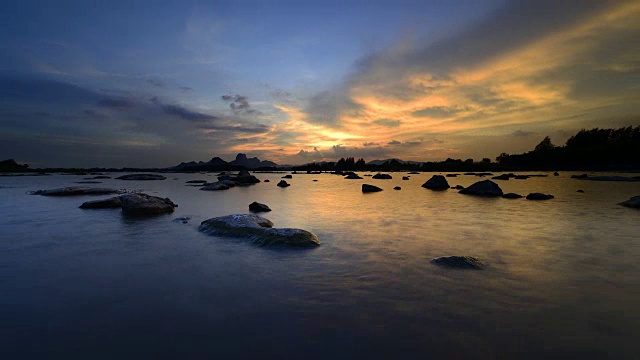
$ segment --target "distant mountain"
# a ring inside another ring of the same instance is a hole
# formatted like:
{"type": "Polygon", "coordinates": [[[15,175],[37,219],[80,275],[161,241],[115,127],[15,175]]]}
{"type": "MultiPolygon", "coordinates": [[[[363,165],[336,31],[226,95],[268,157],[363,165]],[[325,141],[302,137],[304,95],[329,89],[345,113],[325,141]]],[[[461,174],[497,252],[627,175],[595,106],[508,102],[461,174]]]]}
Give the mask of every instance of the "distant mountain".
{"type": "Polygon", "coordinates": [[[30,171],[27,164],[23,165],[16,163],[16,161],[12,159],[7,159],[9,160],[0,161],[0,172],[26,172],[30,171]]]}
{"type": "Polygon", "coordinates": [[[409,161],[407,161],[395,158],[391,158],[393,159],[379,160],[374,160],[367,163],[367,164],[374,165],[382,165],[387,162],[397,161],[398,162],[402,164],[420,165],[424,163],[423,162],[409,161]]]}
{"type": "Polygon", "coordinates": [[[168,168],[168,170],[189,172],[202,171],[222,171],[246,169],[251,169],[273,167],[277,167],[276,163],[269,161],[260,161],[257,157],[251,158],[247,158],[246,154],[239,153],[234,161],[227,162],[218,157],[214,157],[210,161],[206,162],[201,161],[197,162],[193,161],[189,162],[184,162],[176,166],[168,168]]]}

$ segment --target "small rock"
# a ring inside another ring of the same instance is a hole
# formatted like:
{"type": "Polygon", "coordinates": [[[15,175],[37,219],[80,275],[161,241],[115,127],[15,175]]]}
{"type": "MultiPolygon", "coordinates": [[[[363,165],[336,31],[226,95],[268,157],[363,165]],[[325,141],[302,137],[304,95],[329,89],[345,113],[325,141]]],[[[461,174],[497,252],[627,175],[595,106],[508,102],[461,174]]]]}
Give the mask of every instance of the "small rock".
{"type": "Polygon", "coordinates": [[[633,208],[640,209],[640,196],[635,196],[619,204],[620,205],[627,207],[633,208]]]}
{"type": "Polygon", "coordinates": [[[259,203],[254,201],[254,202],[249,205],[249,210],[253,212],[267,212],[272,210],[266,205],[261,203],[259,203]]]}
{"type": "Polygon", "coordinates": [[[555,197],[553,195],[540,193],[531,193],[527,195],[526,199],[529,200],[547,200],[552,199],[555,197]]]}
{"type": "Polygon", "coordinates": [[[396,186],[395,188],[394,186],[394,190],[401,190],[401,187],[400,186],[396,186]]]}
{"type": "Polygon", "coordinates": [[[186,225],[191,218],[188,216],[182,216],[184,217],[179,217],[174,219],[173,221],[178,222],[180,222],[186,225]]]}
{"type": "Polygon", "coordinates": [[[377,192],[382,191],[382,189],[376,186],[367,184],[362,184],[362,192],[365,193],[377,192]]]}
{"type": "Polygon", "coordinates": [[[288,174],[282,177],[284,179],[292,179],[292,175],[288,174]]]}
{"type": "Polygon", "coordinates": [[[559,173],[558,172],[554,172],[553,175],[555,176],[559,176],[559,173]]]}
{"type": "Polygon", "coordinates": [[[388,174],[387,174],[378,173],[371,178],[375,179],[392,179],[392,176],[388,174]]]}
{"type": "Polygon", "coordinates": [[[484,268],[485,264],[476,258],[468,256],[449,256],[447,257],[442,257],[436,258],[431,260],[431,264],[432,263],[439,266],[463,269],[471,269],[480,270],[484,268]]]}
{"type": "Polygon", "coordinates": [[[450,188],[455,189],[461,190],[465,188],[464,187],[460,185],[457,185],[450,188]]]}
{"type": "Polygon", "coordinates": [[[411,179],[407,176],[404,176],[403,175],[402,180],[408,180],[411,179]]]}
{"type": "Polygon", "coordinates": [[[446,174],[445,177],[456,177],[460,174],[446,174]]]}
{"type": "Polygon", "coordinates": [[[586,174],[576,175],[571,175],[571,178],[576,179],[586,179],[588,176],[588,174],[584,173],[586,174]]]}
{"type": "Polygon", "coordinates": [[[352,173],[348,174],[345,178],[346,179],[363,179],[363,178],[354,173],[352,173]]]}
{"type": "Polygon", "coordinates": [[[270,180],[269,179],[265,179],[264,182],[270,182],[270,180]]]}
{"type": "Polygon", "coordinates": [[[500,174],[502,175],[492,177],[492,179],[499,180],[509,180],[510,176],[507,174],[500,174]]]}
{"type": "Polygon", "coordinates": [[[526,175],[518,175],[514,177],[516,178],[514,179],[519,180],[527,179],[530,177],[526,175]]]}
{"type": "Polygon", "coordinates": [[[584,193],[584,190],[580,189],[576,191],[579,193],[584,193]]]}
{"type": "Polygon", "coordinates": [[[514,193],[507,193],[502,195],[502,198],[509,199],[518,199],[523,197],[524,196],[514,193]]]}
{"type": "Polygon", "coordinates": [[[73,183],[82,184],[98,184],[103,182],[97,181],[93,181],[90,180],[86,181],[78,181],[73,183]]]}
{"type": "Polygon", "coordinates": [[[277,185],[279,187],[284,187],[282,188],[287,187],[291,185],[289,184],[284,180],[281,180],[277,185]]]}
{"type": "Polygon", "coordinates": [[[116,178],[116,179],[125,180],[164,180],[167,178],[163,176],[155,174],[127,174],[129,175],[124,175],[116,178]]]}
{"type": "Polygon", "coordinates": [[[311,181],[316,182],[319,180],[315,179],[311,181]]]}
{"type": "Polygon", "coordinates": [[[187,184],[202,184],[207,183],[207,180],[189,180],[191,181],[186,181],[187,184]]]}

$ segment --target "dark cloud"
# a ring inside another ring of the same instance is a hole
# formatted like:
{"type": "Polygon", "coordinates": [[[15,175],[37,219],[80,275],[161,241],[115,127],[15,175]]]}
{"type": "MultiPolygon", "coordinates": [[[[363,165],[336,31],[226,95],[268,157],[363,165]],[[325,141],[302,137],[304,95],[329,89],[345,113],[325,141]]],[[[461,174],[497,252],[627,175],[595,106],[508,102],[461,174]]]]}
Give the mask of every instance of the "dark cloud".
{"type": "Polygon", "coordinates": [[[242,113],[253,114],[257,113],[257,111],[250,109],[250,105],[247,97],[236,94],[237,95],[224,95],[221,97],[223,101],[230,102],[230,108],[236,113],[242,113]]]}
{"type": "Polygon", "coordinates": [[[205,124],[197,126],[202,129],[210,130],[215,131],[223,131],[241,133],[254,133],[256,134],[269,132],[270,128],[269,126],[263,124],[243,123],[239,123],[237,124],[224,125],[212,124],[205,124]]]}
{"type": "Polygon", "coordinates": [[[291,93],[281,89],[274,89],[269,93],[271,97],[282,100],[291,97],[292,94],[291,93]]]}
{"type": "Polygon", "coordinates": [[[535,132],[529,131],[517,130],[513,132],[512,135],[518,137],[527,137],[535,134],[535,132]]]}
{"type": "Polygon", "coordinates": [[[185,120],[195,122],[201,122],[214,121],[220,119],[220,118],[216,116],[193,111],[187,109],[183,107],[176,105],[164,104],[160,104],[161,108],[164,113],[171,115],[173,115],[185,120]]]}
{"type": "Polygon", "coordinates": [[[155,87],[161,88],[165,87],[165,83],[159,80],[151,79],[150,79],[146,82],[155,87]]]}
{"type": "Polygon", "coordinates": [[[0,78],[0,99],[9,99],[13,102],[22,101],[36,102],[41,104],[46,103],[52,103],[79,104],[95,102],[104,96],[93,91],[71,84],[47,79],[29,78],[6,78],[0,78]]]}
{"type": "Polygon", "coordinates": [[[194,89],[190,87],[182,86],[177,88],[183,93],[188,93],[193,91],[194,89]]]}
{"type": "Polygon", "coordinates": [[[403,144],[399,141],[393,140],[389,142],[388,141],[388,145],[398,145],[403,144]]]}
{"type": "Polygon", "coordinates": [[[96,106],[98,107],[118,109],[126,109],[135,107],[136,103],[132,100],[127,98],[106,98],[97,102],[96,106]]]}
{"type": "Polygon", "coordinates": [[[374,124],[387,127],[398,127],[403,123],[399,120],[383,119],[378,119],[372,122],[374,124]]]}
{"type": "Polygon", "coordinates": [[[304,111],[308,114],[307,118],[309,122],[331,125],[339,125],[338,122],[339,116],[346,113],[355,114],[363,107],[351,100],[346,89],[341,89],[334,91],[325,91],[317,94],[310,98],[304,111]]]}

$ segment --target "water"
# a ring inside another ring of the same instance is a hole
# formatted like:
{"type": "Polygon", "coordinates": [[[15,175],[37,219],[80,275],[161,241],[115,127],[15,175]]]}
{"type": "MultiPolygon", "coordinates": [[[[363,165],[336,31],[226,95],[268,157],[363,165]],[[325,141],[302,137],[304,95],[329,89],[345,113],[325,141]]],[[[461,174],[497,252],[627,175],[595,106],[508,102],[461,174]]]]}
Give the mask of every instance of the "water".
{"type": "MultiPolygon", "coordinates": [[[[0,353],[4,359],[56,357],[102,359],[125,358],[372,358],[567,358],[572,357],[632,359],[640,333],[640,211],[615,205],[640,193],[640,183],[587,182],[568,178],[570,174],[523,180],[496,181],[506,193],[546,192],[556,196],[552,201],[539,201],[473,198],[453,191],[435,192],[420,187],[432,174],[411,175],[410,181],[400,181],[402,174],[396,173],[393,180],[346,180],[334,175],[295,175],[287,189],[275,187],[282,174],[255,174],[272,182],[210,193],[185,185],[186,180],[215,178],[209,174],[169,174],[166,181],[125,181],[109,179],[95,186],[123,188],[171,198],[179,206],[173,214],[149,218],[127,218],[118,209],[86,210],[77,208],[82,202],[103,197],[48,197],[27,195],[28,191],[72,185],[83,176],[0,177],[0,353]],[[246,211],[253,200],[269,205],[273,211],[263,215],[280,227],[299,227],[317,234],[323,245],[311,250],[273,249],[253,246],[239,239],[217,238],[196,231],[201,220],[246,211]],[[433,257],[470,254],[489,263],[484,271],[446,270],[428,263],[433,257]],[[361,194],[360,187],[363,182],[383,187],[383,193],[361,194]],[[192,217],[187,224],[172,220],[183,215],[192,217]]],[[[480,179],[471,176],[448,178],[450,184],[467,186],[480,179]]]]}

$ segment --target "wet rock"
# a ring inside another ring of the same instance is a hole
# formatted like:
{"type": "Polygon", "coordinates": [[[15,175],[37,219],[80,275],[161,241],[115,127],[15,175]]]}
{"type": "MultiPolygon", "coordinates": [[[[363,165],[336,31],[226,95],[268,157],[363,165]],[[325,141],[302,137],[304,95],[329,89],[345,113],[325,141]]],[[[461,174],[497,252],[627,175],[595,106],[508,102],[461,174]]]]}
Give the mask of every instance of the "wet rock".
{"type": "Polygon", "coordinates": [[[459,191],[460,194],[471,195],[485,197],[498,197],[503,195],[502,189],[495,183],[490,180],[484,180],[475,183],[468,187],[459,191]]]}
{"type": "Polygon", "coordinates": [[[487,172],[477,172],[479,173],[473,172],[466,172],[468,173],[464,173],[464,175],[477,176],[481,177],[486,176],[491,176],[494,174],[487,172]]]}
{"type": "Polygon", "coordinates": [[[378,173],[371,178],[375,179],[392,179],[392,176],[388,174],[387,174],[378,173]]]}
{"type": "Polygon", "coordinates": [[[431,264],[432,263],[439,266],[446,267],[462,269],[470,269],[479,270],[484,269],[486,265],[478,259],[474,257],[466,256],[449,256],[447,257],[442,257],[436,258],[431,260],[431,264]]]}
{"type": "Polygon", "coordinates": [[[261,181],[247,171],[243,170],[238,173],[238,174],[234,176],[224,175],[218,176],[218,180],[221,181],[231,181],[238,184],[253,184],[258,183],[261,181]]]}
{"type": "Polygon", "coordinates": [[[461,190],[465,188],[464,187],[460,185],[457,185],[450,188],[455,189],[461,190]]]}
{"type": "Polygon", "coordinates": [[[377,192],[382,191],[382,189],[376,186],[367,184],[362,184],[362,192],[365,193],[377,192]]]}
{"type": "Polygon", "coordinates": [[[267,212],[272,210],[267,205],[260,203],[254,201],[254,202],[249,205],[249,210],[253,212],[267,212]]]}
{"type": "Polygon", "coordinates": [[[408,180],[411,179],[407,176],[404,176],[403,175],[402,180],[408,180]]]}
{"type": "Polygon", "coordinates": [[[85,180],[90,180],[107,179],[111,179],[111,177],[110,176],[100,175],[101,176],[97,176],[82,178],[85,180]]]}
{"type": "Polygon", "coordinates": [[[502,175],[492,177],[492,179],[499,180],[509,180],[510,176],[507,174],[500,174],[502,175]]]}
{"type": "Polygon", "coordinates": [[[640,196],[635,196],[619,204],[620,205],[627,207],[633,208],[640,209],[640,196]]]}
{"type": "Polygon", "coordinates": [[[555,197],[553,195],[540,193],[531,193],[527,195],[526,199],[529,200],[547,200],[552,199],[555,197]]]}
{"type": "Polygon", "coordinates": [[[114,189],[104,188],[98,188],[76,187],[64,187],[66,188],[61,188],[46,190],[40,190],[30,193],[34,195],[53,196],[67,196],[90,195],[102,195],[122,193],[123,191],[114,189]]]}
{"type": "Polygon", "coordinates": [[[168,198],[163,198],[140,193],[131,193],[129,194],[121,195],[120,198],[122,205],[122,209],[124,213],[134,215],[151,215],[169,213],[174,211],[174,208],[178,206],[168,198]]]}
{"type": "Polygon", "coordinates": [[[184,183],[191,184],[202,184],[207,183],[207,180],[189,180],[191,181],[187,181],[184,183]]]}
{"type": "Polygon", "coordinates": [[[514,193],[507,193],[502,195],[502,198],[509,199],[518,199],[523,197],[524,196],[514,193]]]}
{"type": "Polygon", "coordinates": [[[395,188],[394,186],[394,190],[401,190],[401,187],[400,186],[396,186],[395,188]]]}
{"type": "Polygon", "coordinates": [[[156,174],[127,174],[129,175],[124,175],[116,178],[116,179],[125,180],[163,180],[167,179],[164,176],[156,174]]]}
{"type": "Polygon", "coordinates": [[[98,184],[103,182],[98,181],[94,181],[89,180],[85,181],[78,181],[73,183],[82,184],[98,184]]]}
{"type": "Polygon", "coordinates": [[[113,198],[85,202],[78,207],[85,209],[110,208],[122,208],[122,203],[119,197],[111,197],[113,198]]]}
{"type": "Polygon", "coordinates": [[[287,187],[291,185],[289,184],[284,180],[281,180],[277,185],[279,187],[284,187],[282,188],[287,187]]]}
{"type": "Polygon", "coordinates": [[[199,231],[212,235],[244,238],[258,245],[265,246],[282,246],[305,247],[314,247],[320,244],[318,238],[310,232],[305,230],[292,228],[273,228],[273,223],[269,220],[257,215],[249,214],[238,214],[214,218],[203,221],[199,227],[199,231]]]}
{"type": "Polygon", "coordinates": [[[292,175],[288,174],[286,175],[285,175],[281,178],[286,179],[292,179],[292,175]]]}
{"type": "Polygon", "coordinates": [[[423,184],[422,187],[432,190],[446,190],[450,187],[445,177],[441,175],[433,175],[430,179],[423,184]]]}

